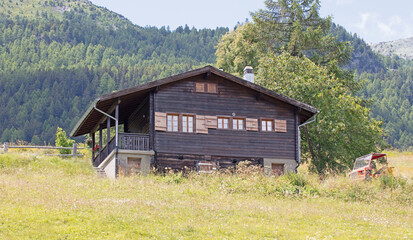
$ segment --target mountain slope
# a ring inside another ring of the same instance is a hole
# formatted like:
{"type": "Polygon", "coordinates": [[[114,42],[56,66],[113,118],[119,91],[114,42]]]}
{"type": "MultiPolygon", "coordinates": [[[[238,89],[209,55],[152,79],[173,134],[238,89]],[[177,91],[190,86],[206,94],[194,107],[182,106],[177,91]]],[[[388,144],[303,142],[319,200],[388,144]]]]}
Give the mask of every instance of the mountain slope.
{"type": "Polygon", "coordinates": [[[30,0],[12,1],[2,2],[0,17],[0,100],[5,107],[0,108],[0,142],[22,140],[38,144],[53,143],[57,125],[69,132],[90,101],[99,95],[189,70],[204,64],[215,62],[214,47],[221,35],[229,30],[224,28],[198,30],[187,26],[172,31],[164,28],[144,28],[134,25],[121,16],[93,5],[87,1],[42,1],[30,0]]]}
{"type": "Polygon", "coordinates": [[[398,56],[402,58],[409,59],[413,59],[413,37],[409,38],[386,42],[381,42],[376,44],[372,44],[371,47],[375,52],[385,56],[398,56]]]}

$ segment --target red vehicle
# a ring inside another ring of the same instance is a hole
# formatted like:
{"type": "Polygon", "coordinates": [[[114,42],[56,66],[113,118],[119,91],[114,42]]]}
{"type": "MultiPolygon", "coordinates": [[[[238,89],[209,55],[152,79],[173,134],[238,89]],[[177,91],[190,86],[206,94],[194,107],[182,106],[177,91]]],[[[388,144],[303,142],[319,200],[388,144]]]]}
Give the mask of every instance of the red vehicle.
{"type": "Polygon", "coordinates": [[[387,154],[383,153],[373,153],[357,158],[355,161],[353,169],[349,174],[349,177],[353,179],[368,179],[373,178],[384,175],[392,175],[392,167],[388,168],[387,154]]]}

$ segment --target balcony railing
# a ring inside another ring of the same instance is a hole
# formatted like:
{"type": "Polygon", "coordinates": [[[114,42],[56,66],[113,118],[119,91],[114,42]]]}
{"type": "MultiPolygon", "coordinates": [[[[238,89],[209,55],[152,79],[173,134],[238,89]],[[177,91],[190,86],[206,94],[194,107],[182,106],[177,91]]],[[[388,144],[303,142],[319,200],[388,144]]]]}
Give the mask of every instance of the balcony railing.
{"type": "MultiPolygon", "coordinates": [[[[149,135],[144,134],[124,133],[119,133],[119,139],[118,146],[119,144],[119,149],[129,150],[144,151],[148,151],[150,150],[149,135]]],[[[99,166],[101,162],[103,162],[116,147],[115,137],[113,137],[105,147],[97,154],[93,160],[93,165],[95,166],[99,166]]]]}

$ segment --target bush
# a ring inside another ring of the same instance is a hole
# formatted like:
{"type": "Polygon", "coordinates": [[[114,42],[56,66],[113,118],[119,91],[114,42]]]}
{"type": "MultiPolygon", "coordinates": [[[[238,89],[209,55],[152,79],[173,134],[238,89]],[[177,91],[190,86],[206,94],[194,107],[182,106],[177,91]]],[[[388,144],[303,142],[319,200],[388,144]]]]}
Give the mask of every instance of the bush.
{"type": "MultiPolygon", "coordinates": [[[[75,142],[74,140],[67,138],[66,133],[62,128],[58,127],[57,128],[55,145],[58,147],[72,147],[75,142]]],[[[72,150],[68,149],[61,149],[59,150],[60,154],[70,154],[72,150]]]]}

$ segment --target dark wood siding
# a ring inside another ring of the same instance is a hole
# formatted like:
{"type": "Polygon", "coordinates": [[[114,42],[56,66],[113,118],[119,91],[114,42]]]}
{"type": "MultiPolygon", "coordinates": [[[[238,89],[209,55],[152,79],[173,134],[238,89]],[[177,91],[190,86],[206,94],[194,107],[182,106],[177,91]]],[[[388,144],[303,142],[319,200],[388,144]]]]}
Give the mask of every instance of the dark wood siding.
{"type": "Polygon", "coordinates": [[[129,117],[127,121],[127,128],[129,133],[143,133],[147,134],[150,132],[149,125],[149,116],[150,118],[149,111],[149,95],[144,101],[140,103],[136,109],[129,117]]]}
{"type": "Polygon", "coordinates": [[[240,131],[217,129],[209,129],[208,134],[160,132],[155,133],[155,148],[161,160],[160,154],[188,154],[216,156],[258,158],[272,158],[295,159],[296,143],[295,108],[290,105],[267,98],[250,89],[241,86],[237,84],[214,75],[210,75],[206,80],[201,76],[161,86],[155,94],[155,112],[188,113],[200,115],[221,116],[233,116],[247,118],[267,118],[287,120],[287,133],[252,131],[240,131]],[[208,93],[195,93],[195,82],[217,83],[218,94],[208,93]]]}

